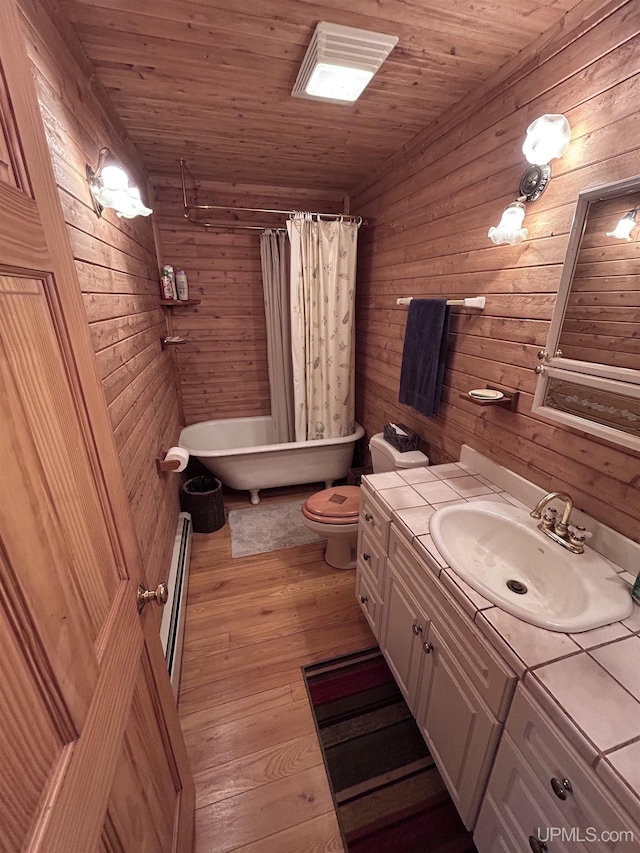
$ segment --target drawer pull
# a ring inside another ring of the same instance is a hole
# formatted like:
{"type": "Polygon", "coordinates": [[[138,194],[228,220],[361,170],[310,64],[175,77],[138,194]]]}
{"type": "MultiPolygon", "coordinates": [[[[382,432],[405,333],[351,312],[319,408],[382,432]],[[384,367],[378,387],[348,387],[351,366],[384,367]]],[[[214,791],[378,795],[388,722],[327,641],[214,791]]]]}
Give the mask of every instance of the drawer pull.
{"type": "Polygon", "coordinates": [[[423,628],[420,624],[414,623],[412,628],[413,634],[417,636],[423,632],[423,628]]]}
{"type": "Polygon", "coordinates": [[[367,553],[363,553],[363,559],[368,562],[371,558],[369,554],[367,553]]]}
{"type": "Polygon", "coordinates": [[[529,842],[531,849],[534,853],[543,853],[548,850],[547,844],[536,837],[532,835],[529,838],[529,842]]]}
{"type": "Polygon", "coordinates": [[[371,522],[373,521],[373,517],[371,514],[367,513],[365,513],[364,517],[366,522],[371,522]]]}
{"type": "Polygon", "coordinates": [[[567,793],[572,793],[573,789],[569,780],[565,778],[561,779],[554,777],[550,780],[551,787],[554,793],[560,800],[567,800],[567,793]]]}
{"type": "Polygon", "coordinates": [[[423,646],[424,651],[426,654],[430,654],[431,652],[435,650],[435,646],[430,642],[425,642],[423,646]]]}
{"type": "Polygon", "coordinates": [[[362,604],[366,604],[368,601],[368,597],[364,595],[360,595],[360,601],[362,604]]]}

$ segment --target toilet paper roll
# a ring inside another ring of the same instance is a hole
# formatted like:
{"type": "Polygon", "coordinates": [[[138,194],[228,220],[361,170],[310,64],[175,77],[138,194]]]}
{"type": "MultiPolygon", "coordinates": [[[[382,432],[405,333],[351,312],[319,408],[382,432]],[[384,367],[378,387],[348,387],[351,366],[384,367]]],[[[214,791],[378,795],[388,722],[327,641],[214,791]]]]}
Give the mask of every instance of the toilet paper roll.
{"type": "Polygon", "coordinates": [[[179,461],[180,465],[175,471],[180,472],[185,469],[189,461],[189,453],[184,449],[180,447],[172,447],[166,452],[165,461],[179,461]]]}

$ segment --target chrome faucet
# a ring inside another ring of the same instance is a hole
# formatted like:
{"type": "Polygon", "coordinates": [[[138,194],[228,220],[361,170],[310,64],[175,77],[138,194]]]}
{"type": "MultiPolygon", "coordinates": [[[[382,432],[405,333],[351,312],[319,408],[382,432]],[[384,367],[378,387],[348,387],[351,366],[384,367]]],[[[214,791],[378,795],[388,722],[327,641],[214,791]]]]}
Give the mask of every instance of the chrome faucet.
{"type": "Polygon", "coordinates": [[[573,509],[573,501],[568,494],[561,492],[551,492],[542,498],[530,513],[531,517],[542,520],[537,527],[554,541],[576,554],[583,553],[585,540],[587,536],[585,528],[581,526],[569,524],[570,516],[573,509]],[[564,501],[564,508],[560,519],[557,518],[557,509],[546,506],[555,499],[564,501]]]}

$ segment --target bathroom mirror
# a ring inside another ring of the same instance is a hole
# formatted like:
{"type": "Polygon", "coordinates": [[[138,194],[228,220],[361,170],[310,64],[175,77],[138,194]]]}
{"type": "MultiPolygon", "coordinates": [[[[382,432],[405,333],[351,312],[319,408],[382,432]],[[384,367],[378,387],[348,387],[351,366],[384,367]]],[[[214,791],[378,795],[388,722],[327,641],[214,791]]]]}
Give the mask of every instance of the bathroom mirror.
{"type": "Polygon", "coordinates": [[[640,176],[631,179],[583,191],[578,198],[559,289],[546,346],[539,354],[540,363],[536,370],[539,376],[532,409],[534,413],[633,449],[640,450],[640,176]],[[615,237],[613,231],[628,233],[628,237],[615,237]],[[623,218],[622,228],[616,228],[623,218]]]}

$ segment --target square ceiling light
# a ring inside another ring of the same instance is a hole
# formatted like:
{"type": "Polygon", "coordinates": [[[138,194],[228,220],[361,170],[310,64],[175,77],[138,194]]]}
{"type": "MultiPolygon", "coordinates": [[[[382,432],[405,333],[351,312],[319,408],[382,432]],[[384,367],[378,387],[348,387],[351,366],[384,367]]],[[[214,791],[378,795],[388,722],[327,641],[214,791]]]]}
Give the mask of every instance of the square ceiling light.
{"type": "Polygon", "coordinates": [[[317,25],[298,74],[291,94],[296,97],[346,104],[355,102],[398,41],[398,37],[320,21],[317,25]]]}

